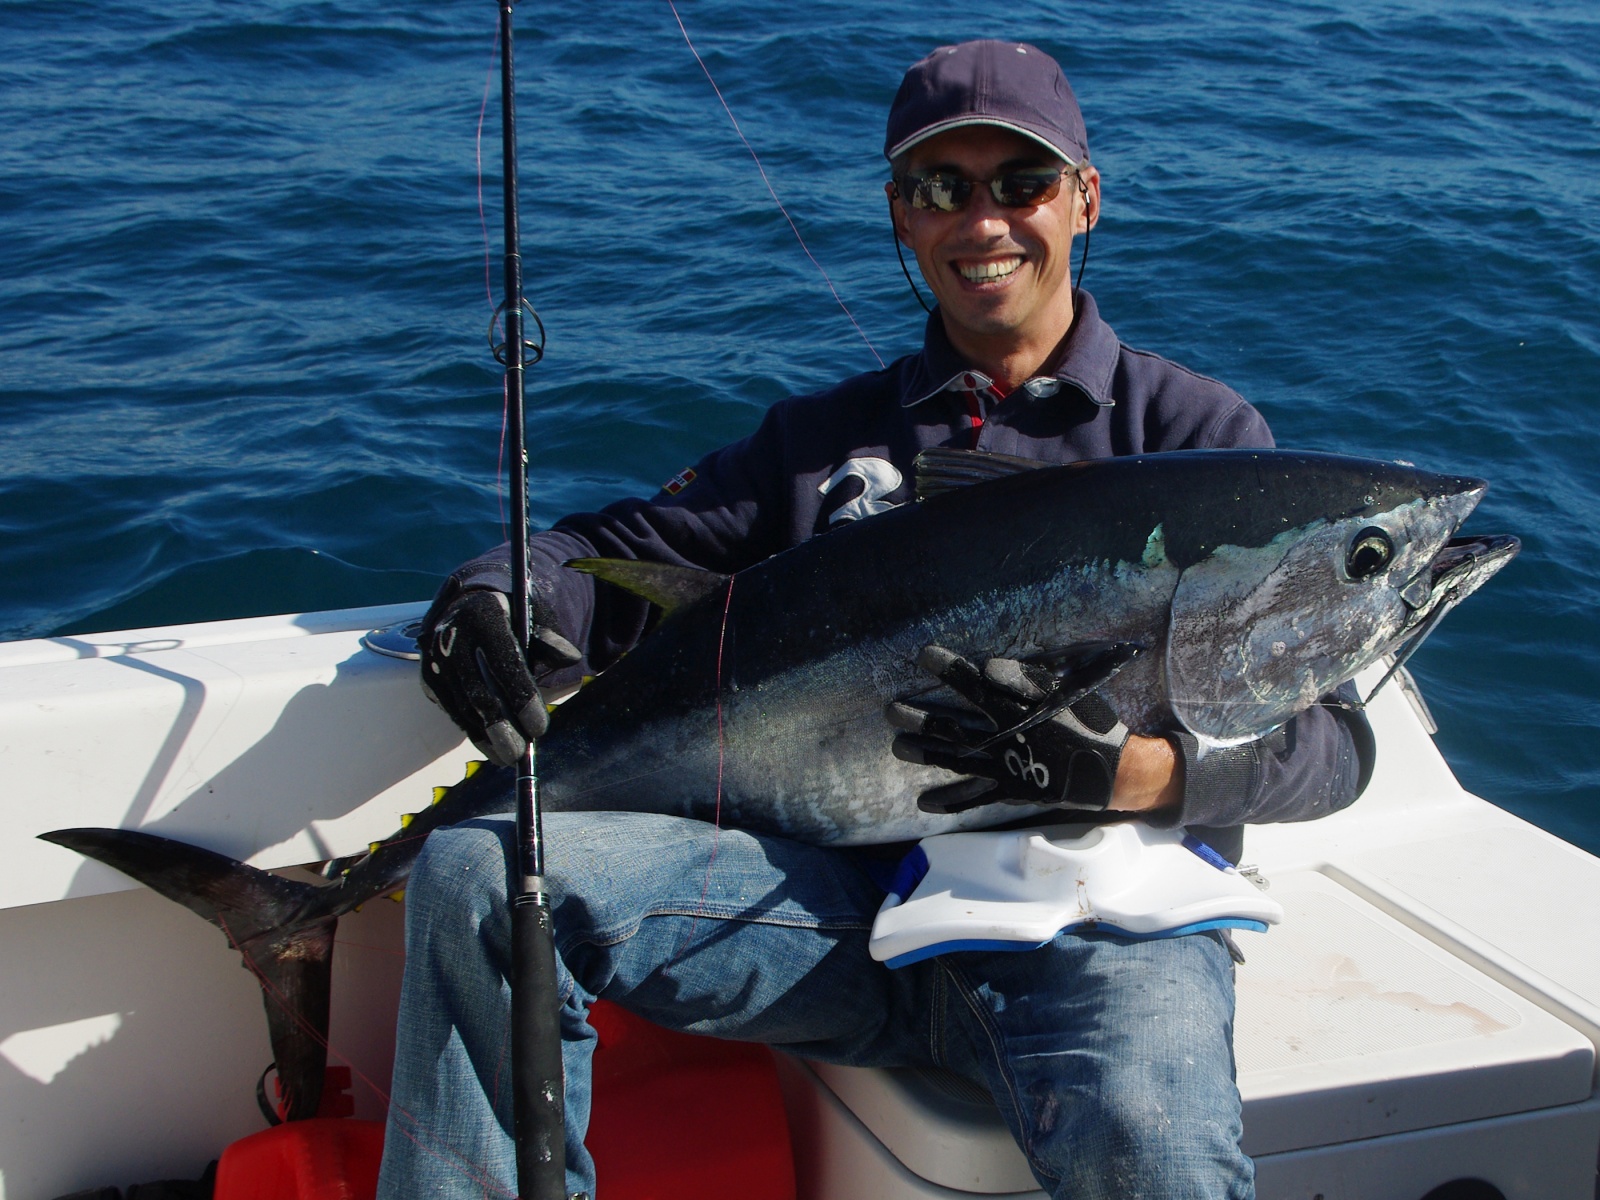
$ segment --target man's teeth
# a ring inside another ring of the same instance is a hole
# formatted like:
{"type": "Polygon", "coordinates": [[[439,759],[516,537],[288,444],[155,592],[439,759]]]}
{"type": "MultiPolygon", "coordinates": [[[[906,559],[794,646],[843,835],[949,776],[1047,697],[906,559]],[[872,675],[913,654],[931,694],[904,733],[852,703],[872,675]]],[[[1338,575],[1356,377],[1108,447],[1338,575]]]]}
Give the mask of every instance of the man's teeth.
{"type": "Polygon", "coordinates": [[[1023,260],[1019,256],[1007,259],[973,264],[963,264],[958,266],[959,273],[966,279],[973,282],[983,282],[1007,277],[1017,270],[1023,260]]]}

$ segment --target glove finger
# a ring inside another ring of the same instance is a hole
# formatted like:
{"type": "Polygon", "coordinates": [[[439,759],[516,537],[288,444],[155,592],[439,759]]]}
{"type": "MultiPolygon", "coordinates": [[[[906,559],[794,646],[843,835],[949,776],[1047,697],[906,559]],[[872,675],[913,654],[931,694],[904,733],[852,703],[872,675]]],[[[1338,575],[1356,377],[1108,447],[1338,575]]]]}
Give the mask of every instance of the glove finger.
{"type": "MultiPolygon", "coordinates": [[[[460,696],[471,709],[476,721],[461,722],[470,734],[477,732],[476,744],[502,766],[521,757],[523,739],[538,739],[548,728],[548,715],[541,694],[512,631],[508,598],[497,592],[482,592],[465,595],[446,617],[455,619],[458,629],[457,641],[470,649],[470,670],[464,661],[445,675],[453,675],[460,696]],[[508,726],[496,733],[495,724],[508,726]]],[[[538,644],[553,651],[554,657],[582,656],[559,634],[541,627],[551,638],[538,644]]],[[[456,645],[452,657],[460,661],[466,652],[456,645]]]]}
{"type": "Polygon", "coordinates": [[[992,801],[990,794],[996,786],[992,780],[981,778],[969,778],[925,790],[918,798],[918,807],[921,811],[938,814],[958,813],[992,801]]]}
{"type": "Polygon", "coordinates": [[[1109,703],[1098,692],[1091,692],[1069,707],[1068,711],[1080,723],[1098,737],[1115,740],[1119,743],[1126,740],[1127,729],[1109,703]]]}
{"type": "Polygon", "coordinates": [[[964,695],[967,688],[981,687],[981,676],[975,664],[953,651],[939,645],[928,645],[923,648],[917,659],[918,667],[964,695]]]}
{"type": "Polygon", "coordinates": [[[540,692],[535,688],[534,697],[515,714],[515,722],[521,733],[530,739],[537,740],[547,732],[549,724],[549,711],[540,692]]]}
{"type": "Polygon", "coordinates": [[[982,674],[985,681],[1008,696],[1025,704],[1035,704],[1046,698],[1050,691],[1051,678],[1048,673],[1011,658],[991,658],[983,665],[982,674]]]}
{"type": "Polygon", "coordinates": [[[507,720],[502,719],[489,725],[482,740],[475,740],[474,744],[496,766],[509,766],[519,761],[526,749],[528,742],[516,728],[507,720]]]}
{"type": "Polygon", "coordinates": [[[543,625],[535,625],[532,631],[529,647],[529,657],[550,669],[555,669],[573,665],[582,660],[583,654],[577,647],[553,628],[543,625]]]}
{"type": "Polygon", "coordinates": [[[924,648],[918,659],[918,665],[981,709],[1003,727],[1014,723],[1027,711],[1028,705],[1004,689],[990,682],[973,662],[943,647],[930,645],[924,648]]]}
{"type": "MultiPolygon", "coordinates": [[[[478,668],[483,686],[481,690],[471,690],[474,702],[490,731],[497,718],[511,718],[520,737],[535,739],[543,735],[548,726],[548,715],[542,696],[530,673],[525,670],[497,673],[488,655],[481,649],[476,652],[478,668]]],[[[520,747],[515,757],[520,757],[520,747]]]]}
{"type": "Polygon", "coordinates": [[[445,671],[442,687],[436,680],[435,688],[448,711],[481,749],[494,744],[489,735],[490,726],[507,721],[508,715],[502,693],[484,663],[482,650],[474,649],[457,669],[445,671]]]}
{"type": "Polygon", "coordinates": [[[505,717],[513,721],[521,737],[538,738],[549,724],[541,695],[511,627],[508,599],[500,593],[476,593],[463,598],[463,605],[472,604],[462,618],[463,635],[472,641],[472,655],[482,687],[475,687],[469,678],[459,681],[486,729],[505,717]]]}
{"type": "Polygon", "coordinates": [[[491,736],[491,726],[507,724],[508,716],[503,693],[488,666],[482,648],[463,650],[466,636],[456,636],[448,658],[425,661],[424,687],[481,751],[492,756],[498,766],[520,757],[520,747],[511,752],[503,735],[491,736]]]}
{"type": "Polygon", "coordinates": [[[891,745],[891,751],[896,758],[913,764],[937,767],[961,774],[975,774],[998,778],[996,761],[986,753],[965,750],[946,741],[907,733],[895,737],[891,745]]]}
{"type": "Polygon", "coordinates": [[[963,745],[974,745],[994,734],[994,723],[981,714],[972,711],[934,703],[895,701],[885,706],[885,716],[892,727],[907,733],[924,734],[963,745]]]}
{"type": "MultiPolygon", "coordinates": [[[[543,700],[512,630],[508,598],[499,592],[477,591],[456,597],[421,638],[423,689],[448,714],[484,754],[501,766],[519,759],[526,739],[541,736],[549,723],[543,700]]],[[[577,651],[565,639],[551,631],[553,639],[539,643],[559,659],[577,651]]]]}
{"type": "Polygon", "coordinates": [[[481,748],[487,723],[465,685],[481,690],[483,685],[475,660],[442,661],[434,654],[425,651],[422,664],[422,686],[425,695],[442,709],[449,718],[481,748]]]}

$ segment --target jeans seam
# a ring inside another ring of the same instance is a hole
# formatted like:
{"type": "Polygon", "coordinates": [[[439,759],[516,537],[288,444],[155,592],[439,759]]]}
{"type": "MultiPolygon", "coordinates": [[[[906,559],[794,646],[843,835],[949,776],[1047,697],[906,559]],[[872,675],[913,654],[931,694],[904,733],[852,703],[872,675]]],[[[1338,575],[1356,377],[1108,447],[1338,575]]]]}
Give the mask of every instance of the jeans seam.
{"type": "Polygon", "coordinates": [[[649,910],[614,933],[598,930],[590,931],[587,936],[580,934],[564,944],[564,948],[581,943],[598,947],[610,947],[626,942],[637,934],[645,921],[655,917],[672,916],[737,921],[790,928],[835,931],[863,931],[871,928],[870,924],[844,918],[830,920],[785,919],[770,912],[752,913],[748,910],[724,910],[668,906],[649,910]]]}
{"type": "Polygon", "coordinates": [[[1021,1103],[1003,1046],[1004,1038],[988,1019],[959,974],[949,965],[941,960],[940,966],[955,986],[956,990],[989,1040],[991,1052],[1016,1117],[1019,1134],[1019,1146],[1036,1175],[1059,1183],[1059,1178],[1042,1163],[1034,1148],[1031,1124],[1025,1117],[1025,1109],[1021,1103]]]}

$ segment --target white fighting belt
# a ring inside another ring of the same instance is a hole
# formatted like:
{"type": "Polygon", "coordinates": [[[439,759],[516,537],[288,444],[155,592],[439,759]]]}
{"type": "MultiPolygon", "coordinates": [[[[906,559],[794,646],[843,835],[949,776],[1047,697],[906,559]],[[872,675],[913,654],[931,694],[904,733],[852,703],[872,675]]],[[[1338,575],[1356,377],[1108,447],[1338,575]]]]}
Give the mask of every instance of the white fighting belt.
{"type": "Polygon", "coordinates": [[[936,835],[925,839],[911,852],[875,920],[869,945],[871,956],[895,969],[951,950],[1034,950],[1067,929],[1096,929],[1139,938],[1167,937],[1210,929],[1239,928],[1261,931],[1283,919],[1283,910],[1215,852],[1179,829],[1157,829],[1137,820],[1117,824],[936,835]]]}

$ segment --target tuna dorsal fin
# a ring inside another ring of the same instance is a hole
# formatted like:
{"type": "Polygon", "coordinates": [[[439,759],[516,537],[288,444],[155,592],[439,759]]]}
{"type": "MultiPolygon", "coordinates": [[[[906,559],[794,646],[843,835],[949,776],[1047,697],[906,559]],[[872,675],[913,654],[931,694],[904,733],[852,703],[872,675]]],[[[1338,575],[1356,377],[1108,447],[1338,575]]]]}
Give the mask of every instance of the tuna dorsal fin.
{"type": "Polygon", "coordinates": [[[607,581],[647,600],[668,612],[694,602],[725,585],[728,577],[718,572],[680,565],[611,558],[583,558],[566,561],[565,566],[607,581]]]}
{"type": "Polygon", "coordinates": [[[935,447],[921,451],[915,460],[916,476],[916,496],[919,501],[974,484],[1021,473],[1048,465],[1040,461],[1009,455],[945,447],[935,447]]]}

